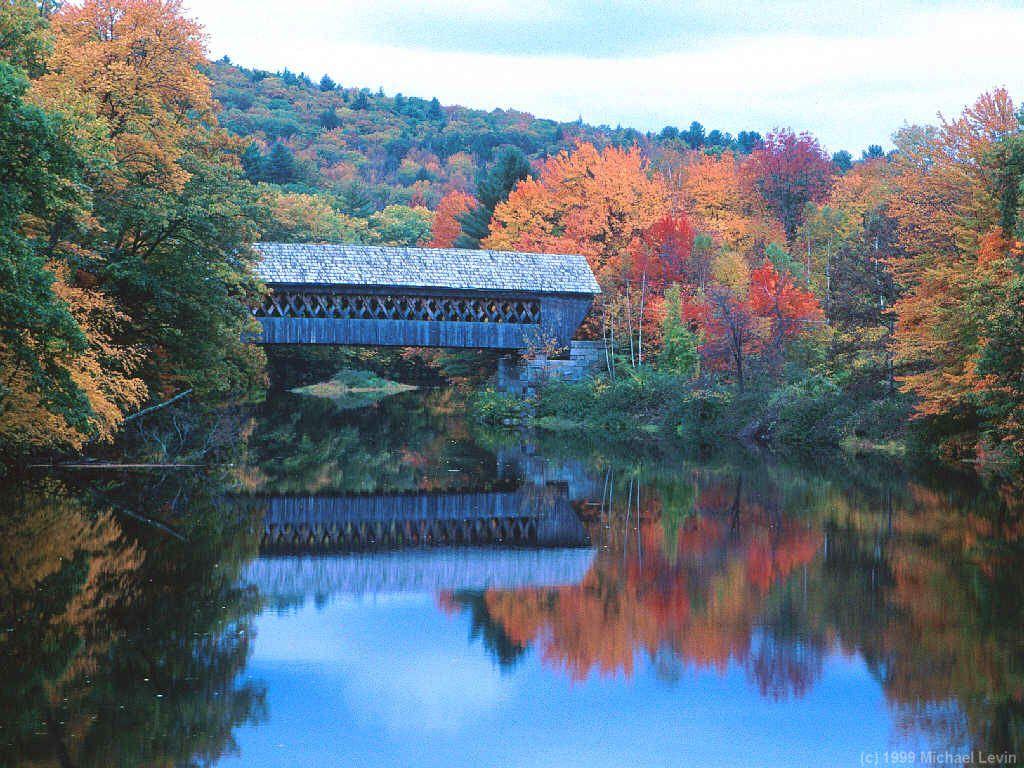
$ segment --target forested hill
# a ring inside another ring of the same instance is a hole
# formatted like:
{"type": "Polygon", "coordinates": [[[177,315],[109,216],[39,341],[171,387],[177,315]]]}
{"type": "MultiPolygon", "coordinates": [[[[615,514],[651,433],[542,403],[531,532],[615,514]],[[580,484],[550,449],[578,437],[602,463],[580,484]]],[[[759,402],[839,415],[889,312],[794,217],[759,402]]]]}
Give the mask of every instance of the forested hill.
{"type": "Polygon", "coordinates": [[[286,70],[276,73],[247,69],[223,59],[209,65],[214,95],[223,107],[219,122],[232,132],[255,140],[245,159],[250,180],[285,185],[292,191],[322,191],[345,195],[355,185],[373,208],[379,210],[390,204],[421,205],[433,209],[448,190],[471,191],[482,168],[492,161],[500,147],[515,146],[532,159],[552,155],[583,140],[599,146],[640,146],[656,165],[660,156],[698,147],[730,149],[746,154],[762,139],[756,132],[742,131],[736,137],[718,130],[707,131],[695,121],[686,130],[667,125],[659,134],[641,133],[631,128],[594,126],[578,121],[562,123],[514,110],[483,110],[441,105],[438,100],[338,85],[327,76],[316,84],[309,77],[286,70]]]}

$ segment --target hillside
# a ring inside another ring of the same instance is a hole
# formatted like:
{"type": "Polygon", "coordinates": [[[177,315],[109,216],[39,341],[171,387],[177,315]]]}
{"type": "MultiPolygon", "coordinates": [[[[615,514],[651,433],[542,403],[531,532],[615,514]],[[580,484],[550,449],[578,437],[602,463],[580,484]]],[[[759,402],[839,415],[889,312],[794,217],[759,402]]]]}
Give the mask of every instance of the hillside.
{"type": "Polygon", "coordinates": [[[760,139],[759,133],[742,131],[737,138],[717,130],[706,131],[698,122],[683,130],[669,125],[657,135],[628,128],[589,125],[580,121],[561,123],[513,110],[486,111],[439,104],[438,100],[341,86],[326,78],[316,84],[303,74],[249,70],[224,59],[209,65],[215,99],[222,105],[221,123],[233,133],[254,139],[246,158],[249,179],[281,185],[294,192],[327,192],[340,196],[339,209],[357,217],[393,204],[435,207],[445,193],[452,190],[472,192],[477,179],[501,147],[517,147],[533,161],[569,148],[582,139],[598,146],[640,146],[656,164],[660,153],[672,153],[695,147],[731,149],[740,153],[749,152],[760,139]]]}

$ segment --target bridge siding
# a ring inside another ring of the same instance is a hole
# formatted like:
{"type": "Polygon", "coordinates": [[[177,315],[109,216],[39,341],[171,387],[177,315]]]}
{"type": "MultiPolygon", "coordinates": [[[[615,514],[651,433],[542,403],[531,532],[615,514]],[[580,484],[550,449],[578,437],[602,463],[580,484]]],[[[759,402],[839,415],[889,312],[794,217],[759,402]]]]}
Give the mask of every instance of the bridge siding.
{"type": "Polygon", "coordinates": [[[541,318],[540,325],[527,324],[450,321],[384,320],[261,317],[262,333],[255,341],[262,344],[310,344],[512,349],[523,349],[553,338],[559,346],[566,347],[592,305],[593,296],[571,296],[539,295],[541,318]]]}

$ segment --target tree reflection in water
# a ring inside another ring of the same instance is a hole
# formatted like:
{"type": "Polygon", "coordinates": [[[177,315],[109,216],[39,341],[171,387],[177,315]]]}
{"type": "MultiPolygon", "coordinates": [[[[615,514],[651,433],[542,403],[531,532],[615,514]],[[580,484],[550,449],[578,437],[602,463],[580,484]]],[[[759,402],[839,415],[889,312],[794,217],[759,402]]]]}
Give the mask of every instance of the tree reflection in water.
{"type": "Polygon", "coordinates": [[[975,484],[963,489],[950,484],[941,491],[887,473],[840,477],[782,465],[754,465],[746,469],[732,461],[650,471],[641,466],[608,469],[599,503],[579,506],[600,553],[581,584],[541,589],[489,590],[479,595],[441,595],[446,610],[471,609],[475,630],[501,665],[515,664],[532,647],[545,665],[578,681],[594,676],[632,676],[644,657],[661,679],[673,682],[692,670],[742,668],[762,696],[778,699],[803,696],[813,688],[829,655],[861,656],[882,685],[901,729],[954,747],[969,743],[990,751],[1021,751],[1024,731],[1024,653],[1021,646],[1024,528],[1019,515],[975,484]]]}
{"type": "Polygon", "coordinates": [[[256,593],[238,587],[238,567],[256,552],[250,521],[239,517],[221,501],[223,477],[206,475],[91,483],[87,491],[53,477],[9,486],[0,505],[11,513],[0,519],[0,602],[5,630],[0,648],[6,678],[0,692],[0,722],[5,724],[0,745],[0,765],[128,766],[209,763],[233,748],[232,728],[262,716],[264,691],[258,686],[236,682],[250,652],[251,621],[259,606],[256,593]],[[139,515],[157,517],[172,524],[167,530],[141,521],[139,515]]]}
{"type": "Polygon", "coordinates": [[[241,568],[257,554],[259,530],[231,491],[263,495],[409,494],[536,487],[538,501],[555,481],[563,504],[571,498],[597,552],[587,572],[554,587],[443,592],[436,597],[442,611],[468,616],[470,635],[511,675],[534,653],[552,673],[575,680],[656,674],[665,684],[688,684],[696,670],[744,673],[753,689],[770,700],[797,699],[812,692],[838,657],[859,661],[875,676],[903,733],[936,744],[1020,753],[1024,746],[1024,525],[1019,511],[977,481],[906,473],[892,465],[820,461],[815,466],[791,465],[746,452],[688,459],[666,451],[649,457],[635,447],[479,433],[465,424],[457,396],[446,391],[392,398],[362,412],[341,412],[313,399],[268,403],[243,432],[234,473],[169,474],[130,478],[47,478],[5,483],[0,499],[0,661],[6,676],[0,694],[0,764],[100,766],[206,764],[235,749],[233,730],[265,717],[265,691],[242,675],[251,650],[254,618],[264,606],[254,588],[239,585],[241,568]]]}

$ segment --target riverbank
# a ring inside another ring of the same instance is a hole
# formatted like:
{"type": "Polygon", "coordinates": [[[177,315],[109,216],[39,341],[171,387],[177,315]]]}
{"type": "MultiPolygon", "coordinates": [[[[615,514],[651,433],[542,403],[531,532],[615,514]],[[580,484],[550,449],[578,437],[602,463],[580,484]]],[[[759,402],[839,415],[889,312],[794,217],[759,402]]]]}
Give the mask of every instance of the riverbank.
{"type": "Polygon", "coordinates": [[[779,387],[753,386],[744,390],[719,385],[698,383],[654,371],[611,380],[602,375],[583,382],[549,382],[537,387],[532,398],[518,398],[487,387],[476,392],[469,399],[470,415],[479,423],[495,426],[521,426],[553,433],[577,434],[608,441],[676,441],[699,447],[731,439],[772,447],[806,451],[827,448],[858,454],[879,453],[898,456],[917,449],[917,442],[909,427],[910,403],[898,394],[884,400],[853,397],[828,379],[817,377],[779,387]]]}

